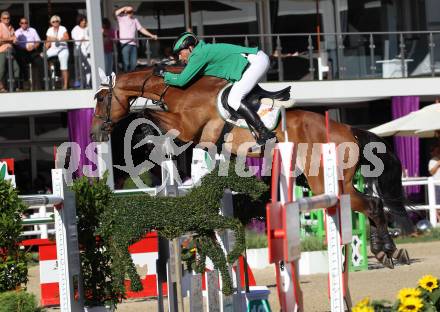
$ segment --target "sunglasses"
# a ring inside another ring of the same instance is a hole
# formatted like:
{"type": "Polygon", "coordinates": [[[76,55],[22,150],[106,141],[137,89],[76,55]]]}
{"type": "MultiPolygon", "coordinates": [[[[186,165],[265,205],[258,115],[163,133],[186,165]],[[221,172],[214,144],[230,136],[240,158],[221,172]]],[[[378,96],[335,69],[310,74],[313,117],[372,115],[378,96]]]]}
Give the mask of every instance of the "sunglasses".
{"type": "Polygon", "coordinates": [[[21,25],[25,25],[29,23],[28,22],[20,22],[21,25]]]}
{"type": "Polygon", "coordinates": [[[0,19],[5,20],[10,20],[10,17],[3,17],[0,19]]]}
{"type": "Polygon", "coordinates": [[[60,21],[58,20],[53,21],[51,22],[52,24],[55,23],[60,23],[60,21]]]}

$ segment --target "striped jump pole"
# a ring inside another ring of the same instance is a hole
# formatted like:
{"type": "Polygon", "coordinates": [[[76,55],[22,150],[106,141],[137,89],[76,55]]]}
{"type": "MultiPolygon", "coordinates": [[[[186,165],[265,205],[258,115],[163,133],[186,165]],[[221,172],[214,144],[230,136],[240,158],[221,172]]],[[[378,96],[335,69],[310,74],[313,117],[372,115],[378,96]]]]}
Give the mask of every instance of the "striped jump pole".
{"type": "Polygon", "coordinates": [[[274,150],[272,173],[272,200],[267,206],[267,222],[269,257],[270,264],[275,262],[277,285],[281,311],[304,311],[303,298],[298,275],[298,262],[301,254],[300,249],[300,212],[309,212],[313,210],[325,208],[326,213],[325,218],[329,265],[329,297],[332,312],[340,312],[345,311],[344,300],[349,310],[351,306],[351,301],[348,289],[348,262],[344,259],[342,250],[343,246],[351,242],[351,211],[349,195],[340,195],[335,143],[322,144],[322,156],[325,194],[295,200],[295,181],[294,172],[296,161],[297,151],[293,142],[278,143],[274,150]]]}

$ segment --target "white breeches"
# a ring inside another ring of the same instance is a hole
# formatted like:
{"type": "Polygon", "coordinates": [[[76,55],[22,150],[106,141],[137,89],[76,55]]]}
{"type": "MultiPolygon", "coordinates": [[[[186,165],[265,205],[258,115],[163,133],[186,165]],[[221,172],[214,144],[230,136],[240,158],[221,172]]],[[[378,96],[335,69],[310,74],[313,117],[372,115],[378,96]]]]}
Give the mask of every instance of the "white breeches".
{"type": "Polygon", "coordinates": [[[256,54],[249,54],[247,57],[249,62],[249,66],[244,72],[241,79],[235,82],[232,87],[230,93],[228,97],[228,105],[237,111],[240,105],[242,100],[254,87],[263,77],[265,75],[269,68],[270,63],[269,58],[263,51],[260,51],[256,54]]]}
{"type": "Polygon", "coordinates": [[[48,57],[58,56],[59,61],[61,70],[67,70],[68,68],[68,66],[69,50],[66,48],[63,49],[53,48],[52,47],[47,50],[47,57],[50,58],[48,57]]]}

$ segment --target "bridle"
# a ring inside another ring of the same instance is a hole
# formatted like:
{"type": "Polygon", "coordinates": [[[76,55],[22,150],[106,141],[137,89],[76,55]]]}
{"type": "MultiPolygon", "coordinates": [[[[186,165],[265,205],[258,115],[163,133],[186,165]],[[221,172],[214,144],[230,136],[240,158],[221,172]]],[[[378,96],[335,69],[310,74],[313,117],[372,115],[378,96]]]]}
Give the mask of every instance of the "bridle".
{"type": "MultiPolygon", "coordinates": [[[[100,115],[96,114],[96,111],[93,116],[103,121],[103,123],[101,126],[101,130],[107,133],[109,133],[111,128],[114,124],[112,120],[111,119],[111,104],[113,93],[113,77],[109,75],[109,79],[108,83],[102,83],[101,86],[107,88],[108,88],[108,94],[106,95],[107,99],[106,109],[105,110],[106,112],[105,116],[100,115]]],[[[96,99],[97,95],[95,95],[96,99]]]]}
{"type": "MultiPolygon", "coordinates": [[[[112,127],[116,123],[111,120],[111,111],[112,101],[113,95],[119,104],[120,102],[117,96],[113,91],[114,85],[113,76],[109,76],[108,83],[102,83],[101,86],[104,89],[108,89],[108,93],[105,95],[106,99],[105,116],[94,113],[94,117],[95,117],[103,121],[103,123],[101,126],[101,130],[107,133],[109,133],[112,127]]],[[[153,104],[158,105],[165,111],[168,111],[167,106],[164,100],[165,95],[170,86],[166,85],[159,97],[159,100],[152,100],[153,104]]],[[[140,97],[143,97],[144,93],[144,88],[149,79],[151,79],[154,75],[154,73],[145,79],[142,85],[140,92],[140,97]]],[[[134,102],[130,103],[128,107],[129,111],[134,102]]],[[[95,94],[95,99],[97,96],[95,94]]]]}

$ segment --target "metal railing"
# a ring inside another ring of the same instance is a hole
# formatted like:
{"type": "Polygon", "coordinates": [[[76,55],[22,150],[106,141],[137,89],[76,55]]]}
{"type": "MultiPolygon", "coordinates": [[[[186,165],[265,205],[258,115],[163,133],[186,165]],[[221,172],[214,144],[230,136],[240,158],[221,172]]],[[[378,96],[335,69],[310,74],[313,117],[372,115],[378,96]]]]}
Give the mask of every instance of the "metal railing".
{"type": "Polygon", "coordinates": [[[33,212],[22,218],[22,224],[25,229],[21,232],[21,236],[28,237],[38,236],[38,238],[47,239],[49,234],[55,234],[54,219],[53,208],[54,210],[54,205],[62,203],[63,199],[60,197],[55,196],[51,194],[45,195],[30,195],[18,196],[28,207],[28,210],[33,212]]]}
{"type": "MultiPolygon", "coordinates": [[[[271,66],[266,78],[270,81],[320,80],[325,79],[330,80],[435,77],[440,75],[440,49],[436,48],[440,45],[440,31],[403,31],[399,32],[316,33],[305,33],[218,35],[201,37],[207,42],[237,44],[247,46],[259,46],[271,56],[271,66]]],[[[162,37],[157,40],[137,37],[114,39],[112,43],[113,47],[112,58],[114,65],[112,69],[117,73],[122,71],[121,45],[119,40],[131,40],[137,44],[138,58],[138,67],[146,66],[165,61],[173,61],[171,50],[175,37],[162,37]]],[[[77,66],[85,61],[73,57],[83,55],[74,51],[75,44],[73,40],[67,41],[70,53],[69,71],[75,73],[76,88],[86,88],[90,86],[85,81],[84,66],[77,66]]],[[[56,77],[52,77],[51,65],[47,58],[45,45],[42,43],[43,74],[40,78],[44,83],[44,90],[54,89],[56,77]]],[[[7,84],[10,92],[14,90],[15,83],[13,73],[12,53],[8,52],[7,84]]]]}
{"type": "Polygon", "coordinates": [[[436,187],[440,187],[440,180],[435,179],[432,177],[406,177],[402,179],[402,184],[405,188],[405,186],[426,186],[425,194],[425,200],[428,204],[420,204],[412,206],[411,205],[411,209],[420,210],[428,210],[429,218],[431,224],[434,227],[438,226],[437,211],[440,210],[440,203],[436,202],[436,187]]]}

